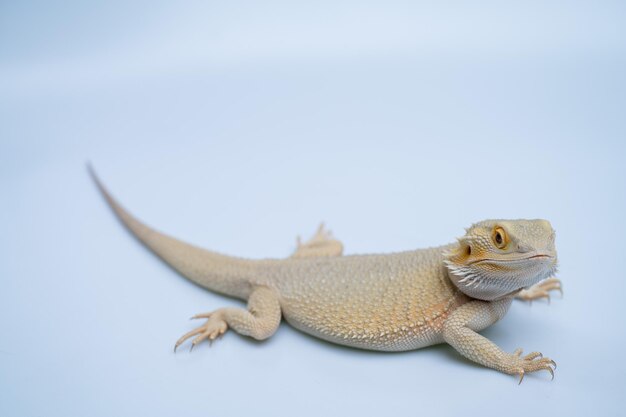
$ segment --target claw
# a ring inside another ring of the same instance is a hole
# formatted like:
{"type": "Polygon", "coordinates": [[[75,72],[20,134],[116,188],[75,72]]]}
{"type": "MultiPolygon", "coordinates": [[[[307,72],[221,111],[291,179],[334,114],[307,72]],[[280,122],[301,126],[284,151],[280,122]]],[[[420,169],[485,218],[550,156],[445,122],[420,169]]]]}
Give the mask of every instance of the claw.
{"type": "Polygon", "coordinates": [[[548,371],[551,375],[551,379],[554,379],[556,367],[556,362],[551,359],[543,357],[542,353],[535,351],[521,357],[521,349],[517,349],[509,356],[510,364],[512,367],[507,373],[519,375],[519,380],[518,384],[521,384],[527,372],[536,372],[542,370],[548,371]]]}
{"type": "Polygon", "coordinates": [[[180,338],[178,340],[175,345],[175,350],[176,352],[176,348],[180,345],[186,340],[195,335],[202,332],[202,328],[197,328],[199,329],[195,329],[185,334],[180,338]]]}

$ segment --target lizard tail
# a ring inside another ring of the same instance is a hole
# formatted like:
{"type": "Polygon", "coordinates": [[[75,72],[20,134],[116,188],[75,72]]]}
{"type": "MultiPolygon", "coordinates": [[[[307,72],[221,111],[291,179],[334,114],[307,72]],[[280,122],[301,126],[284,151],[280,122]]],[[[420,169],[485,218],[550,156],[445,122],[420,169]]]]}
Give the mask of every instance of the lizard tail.
{"type": "Polygon", "coordinates": [[[138,220],[122,207],[112,196],[99,179],[91,165],[87,164],[88,170],[97,187],[114,213],[124,226],[143,244],[179,273],[191,281],[212,291],[239,298],[246,299],[251,290],[250,279],[255,276],[258,261],[244,259],[223,255],[194,246],[159,232],[151,228],[138,220]]]}

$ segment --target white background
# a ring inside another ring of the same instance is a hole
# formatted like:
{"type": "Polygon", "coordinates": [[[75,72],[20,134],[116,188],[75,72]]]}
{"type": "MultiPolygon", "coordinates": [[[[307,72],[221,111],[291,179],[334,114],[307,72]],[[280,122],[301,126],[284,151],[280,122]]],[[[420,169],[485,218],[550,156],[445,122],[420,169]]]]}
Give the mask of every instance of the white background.
{"type": "Polygon", "coordinates": [[[625,10],[620,2],[527,2],[515,7],[492,2],[418,4],[414,2],[309,2],[308,6],[289,2],[107,2],[102,4],[23,1],[0,5],[0,416],[243,415],[467,415],[619,415],[626,382],[624,319],[625,146],[626,64],[625,10]],[[547,373],[527,375],[521,387],[515,378],[467,362],[447,345],[394,354],[359,351],[318,341],[284,324],[273,338],[259,343],[229,332],[221,341],[173,354],[173,341],[193,327],[190,315],[241,302],[208,293],[181,278],[138,244],[117,222],[86,175],[85,162],[91,160],[110,189],[134,214],[161,230],[208,248],[251,258],[287,256],[294,248],[296,234],[308,237],[323,219],[345,244],[347,253],[397,251],[449,243],[471,223],[486,218],[547,218],[556,230],[565,297],[530,305],[516,301],[506,318],[483,333],[506,350],[539,350],[559,363],[554,382],[547,373]]]}

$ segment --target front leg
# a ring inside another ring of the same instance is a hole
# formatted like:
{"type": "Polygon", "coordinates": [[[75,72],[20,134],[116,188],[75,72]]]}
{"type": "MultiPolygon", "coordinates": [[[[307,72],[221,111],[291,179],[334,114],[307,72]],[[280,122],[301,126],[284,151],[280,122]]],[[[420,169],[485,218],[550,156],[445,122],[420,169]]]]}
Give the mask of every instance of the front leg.
{"type": "Polygon", "coordinates": [[[444,340],[457,350],[460,354],[473,361],[508,374],[516,374],[520,376],[520,384],[526,372],[533,372],[541,370],[548,370],[554,378],[555,362],[548,358],[543,358],[540,352],[533,352],[525,356],[521,356],[521,349],[517,349],[513,354],[506,353],[491,341],[476,332],[498,321],[505,313],[510,305],[512,300],[508,298],[502,300],[490,302],[482,301],[473,301],[462,306],[451,314],[444,324],[443,334],[444,340]]]}
{"type": "Polygon", "coordinates": [[[248,309],[234,308],[223,308],[212,312],[197,314],[192,319],[206,318],[207,320],[205,324],[183,335],[175,344],[174,351],[187,339],[196,336],[192,341],[191,350],[197,344],[206,339],[212,341],[226,332],[229,327],[240,334],[253,337],[254,339],[261,340],[268,338],[277,330],[281,320],[281,310],[278,298],[274,291],[265,287],[257,287],[251,294],[248,301],[248,309]]]}
{"type": "Polygon", "coordinates": [[[562,285],[560,280],[556,278],[549,278],[530,287],[519,292],[516,296],[516,298],[526,301],[531,301],[536,299],[545,298],[550,302],[550,296],[549,292],[555,290],[559,291],[562,297],[563,294],[562,285]]]}

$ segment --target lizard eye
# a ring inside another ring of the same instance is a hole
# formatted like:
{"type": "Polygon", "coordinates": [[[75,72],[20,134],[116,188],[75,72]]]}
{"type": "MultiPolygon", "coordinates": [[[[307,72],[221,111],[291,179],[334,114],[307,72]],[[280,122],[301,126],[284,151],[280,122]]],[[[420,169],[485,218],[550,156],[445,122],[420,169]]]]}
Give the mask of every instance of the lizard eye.
{"type": "Polygon", "coordinates": [[[501,227],[496,227],[494,230],[492,235],[492,239],[495,245],[500,249],[501,249],[505,248],[508,242],[507,241],[507,236],[503,228],[501,227]]]}

